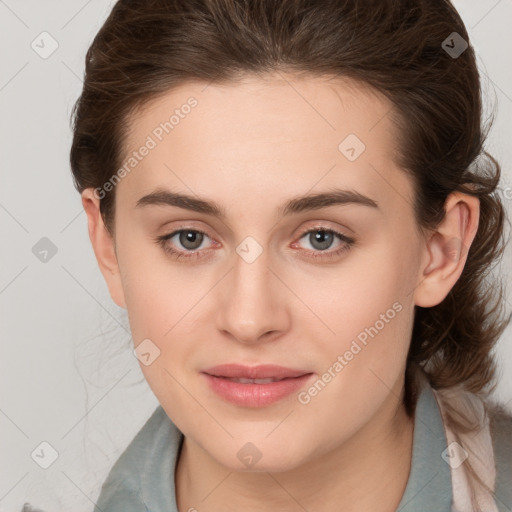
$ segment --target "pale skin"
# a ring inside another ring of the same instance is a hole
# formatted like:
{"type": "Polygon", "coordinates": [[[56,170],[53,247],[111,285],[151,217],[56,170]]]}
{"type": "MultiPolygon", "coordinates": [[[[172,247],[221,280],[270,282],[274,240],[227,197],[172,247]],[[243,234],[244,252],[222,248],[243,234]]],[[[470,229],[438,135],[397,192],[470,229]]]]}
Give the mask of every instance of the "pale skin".
{"type": "Polygon", "coordinates": [[[441,303],[461,275],[469,248],[478,228],[479,200],[458,192],[447,197],[445,218],[434,232],[423,233],[413,220],[413,182],[393,161],[396,131],[389,115],[391,104],[383,97],[352,82],[315,77],[302,79],[281,73],[267,78],[254,77],[228,85],[188,83],[147,104],[131,119],[133,129],[125,146],[127,155],[141,146],[155,128],[192,95],[199,103],[116,187],[115,236],[106,231],[93,189],[83,191],[82,202],[88,217],[89,234],[99,265],[115,303],[127,310],[135,346],[148,337],[161,352],[150,366],[140,365],[145,377],[169,417],[186,436],[174,477],[179,511],[299,510],[332,511],[395,511],[406,487],[411,463],[414,419],[407,416],[402,403],[406,355],[410,341],[415,306],[430,307],[441,303]],[[308,371],[320,377],[365,329],[397,302],[402,310],[306,405],[299,403],[295,394],[265,408],[238,407],[214,394],[199,377],[200,370],[222,363],[258,364],[271,363],[308,371]],[[355,191],[375,201],[379,208],[356,203],[336,204],[280,217],[280,208],[292,198],[329,191],[334,188],[355,191]],[[157,189],[177,192],[217,203],[226,211],[225,219],[168,205],[135,206],[139,198],[157,189]],[[174,259],[154,239],[181,229],[207,232],[197,250],[182,246],[178,234],[166,243],[183,254],[195,253],[199,257],[174,259]],[[347,243],[336,236],[323,252],[312,239],[321,227],[355,239],[355,243],[333,258],[328,258],[347,243]],[[367,148],[352,162],[337,147],[350,134],[356,134],[367,148]],[[248,441],[257,447],[262,456],[255,466],[248,469],[236,455],[248,441]],[[249,264],[235,250],[250,235],[263,251],[249,264]]]}

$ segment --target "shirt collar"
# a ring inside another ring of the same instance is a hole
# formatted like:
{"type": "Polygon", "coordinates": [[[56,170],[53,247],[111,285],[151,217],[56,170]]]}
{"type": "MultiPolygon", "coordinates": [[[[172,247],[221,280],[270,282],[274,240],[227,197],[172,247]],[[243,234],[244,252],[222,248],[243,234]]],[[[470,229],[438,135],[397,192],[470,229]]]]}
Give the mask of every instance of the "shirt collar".
{"type": "Polygon", "coordinates": [[[414,423],[413,450],[410,474],[404,493],[396,512],[429,512],[434,510],[438,512],[450,512],[452,500],[451,470],[447,462],[442,458],[442,454],[446,450],[447,444],[441,413],[432,389],[428,383],[423,382],[416,406],[414,423]]]}

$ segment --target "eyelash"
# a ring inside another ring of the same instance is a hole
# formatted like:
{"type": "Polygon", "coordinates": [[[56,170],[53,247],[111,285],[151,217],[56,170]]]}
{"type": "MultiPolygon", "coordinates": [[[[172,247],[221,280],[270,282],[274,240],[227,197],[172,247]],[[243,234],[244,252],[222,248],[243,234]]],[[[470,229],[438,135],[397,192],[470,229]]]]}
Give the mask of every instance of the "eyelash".
{"type": "MultiPolygon", "coordinates": [[[[355,243],[355,239],[347,236],[334,230],[320,226],[307,229],[301,234],[298,240],[302,239],[306,235],[312,232],[322,232],[335,235],[338,239],[345,243],[339,249],[330,252],[324,251],[316,251],[306,250],[306,252],[312,252],[311,258],[334,259],[350,249],[355,243]]],[[[190,232],[199,233],[211,239],[206,232],[196,228],[189,228],[183,227],[168,234],[156,237],[157,242],[167,254],[176,259],[185,258],[189,259],[201,257],[201,250],[189,251],[178,251],[167,244],[168,240],[172,238],[176,235],[182,232],[190,232]]]]}

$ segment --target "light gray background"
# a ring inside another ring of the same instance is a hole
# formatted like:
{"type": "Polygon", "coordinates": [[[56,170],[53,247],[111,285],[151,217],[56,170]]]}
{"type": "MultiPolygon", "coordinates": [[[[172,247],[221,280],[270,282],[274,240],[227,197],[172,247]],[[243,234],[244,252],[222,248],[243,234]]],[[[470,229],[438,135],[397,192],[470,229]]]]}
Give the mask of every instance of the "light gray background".
{"type": "MultiPolygon", "coordinates": [[[[0,55],[1,157],[0,220],[2,232],[2,264],[0,268],[0,294],[2,347],[0,416],[1,442],[0,511],[19,511],[26,500],[48,512],[91,510],[109,468],[158,404],[142,377],[137,360],[132,356],[127,317],[111,300],[93,255],[78,194],[73,187],[68,162],[71,134],[69,123],[71,108],[80,91],[86,50],[111,8],[111,1],[0,0],[0,55]],[[30,45],[45,30],[58,42],[58,49],[47,59],[41,58],[30,45]],[[44,264],[32,253],[32,248],[42,237],[47,237],[57,246],[57,253],[44,264]],[[35,448],[40,461],[49,460],[50,449],[38,446],[45,440],[58,451],[58,459],[47,469],[43,469],[30,457],[35,448]]],[[[512,48],[512,0],[455,0],[478,56],[488,106],[497,102],[498,113],[487,147],[502,163],[504,174],[501,190],[510,215],[512,207],[512,68],[509,61],[512,48]]],[[[512,411],[512,331],[507,329],[497,348],[502,376],[496,395],[512,411]]],[[[509,243],[501,274],[510,283],[512,248],[509,243]]]]}

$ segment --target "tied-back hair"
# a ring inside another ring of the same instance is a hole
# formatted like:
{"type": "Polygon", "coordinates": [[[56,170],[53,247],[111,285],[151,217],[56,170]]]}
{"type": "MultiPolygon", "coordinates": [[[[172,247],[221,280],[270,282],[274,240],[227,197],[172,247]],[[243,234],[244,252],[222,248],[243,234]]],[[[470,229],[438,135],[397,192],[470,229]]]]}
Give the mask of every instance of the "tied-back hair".
{"type": "MultiPolygon", "coordinates": [[[[442,45],[447,40],[470,42],[463,22],[449,0],[118,0],[87,52],[83,91],[73,110],[73,139],[70,158],[76,189],[99,188],[119,169],[131,114],[148,102],[189,81],[234,83],[247,75],[263,75],[270,72],[288,72],[300,76],[323,76],[348,78],[385,96],[394,105],[388,115],[399,130],[397,164],[412,178],[415,187],[414,214],[420,230],[435,229],[444,217],[444,204],[449,194],[457,190],[476,197],[480,200],[479,228],[469,251],[462,275],[441,304],[428,308],[416,307],[406,371],[404,404],[408,414],[413,416],[418,390],[416,371],[425,371],[434,390],[458,387],[486,399],[494,388],[496,370],[492,350],[511,318],[504,315],[504,291],[491,272],[504,251],[505,210],[497,188],[500,177],[500,164],[483,148],[488,132],[482,125],[481,85],[474,51],[471,43],[459,56],[450,55],[442,45]]],[[[114,234],[115,187],[100,200],[100,210],[108,230],[114,234]]],[[[447,415],[454,427],[468,427],[458,414],[447,415]]]]}

